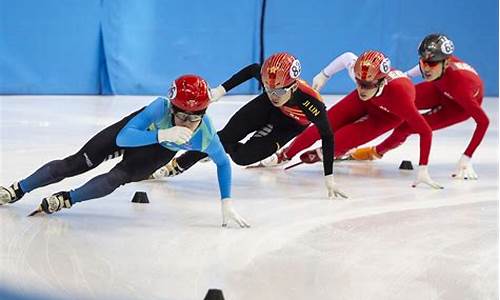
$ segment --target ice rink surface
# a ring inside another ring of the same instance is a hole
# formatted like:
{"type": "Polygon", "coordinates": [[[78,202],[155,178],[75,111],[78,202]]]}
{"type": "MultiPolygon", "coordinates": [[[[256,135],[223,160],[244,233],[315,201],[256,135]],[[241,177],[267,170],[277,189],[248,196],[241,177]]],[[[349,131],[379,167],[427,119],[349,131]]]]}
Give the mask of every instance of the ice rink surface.
{"type": "MultiPolygon", "coordinates": [[[[397,170],[402,159],[418,164],[418,136],[413,136],[402,146],[376,162],[343,162],[335,165],[336,181],[350,199],[333,201],[326,198],[321,164],[302,166],[286,171],[279,169],[245,169],[233,164],[233,195],[236,209],[253,225],[251,229],[221,228],[220,204],[215,166],[212,162],[199,164],[180,176],[164,180],[127,184],[106,197],[81,203],[51,216],[26,217],[39,203],[41,198],[56,192],[78,187],[91,178],[110,169],[118,160],[108,161],[93,171],[32,192],[13,205],[0,207],[0,285],[22,295],[40,294],[61,299],[202,299],[209,288],[223,289],[226,300],[293,299],[498,299],[498,98],[485,98],[484,104],[491,121],[487,135],[473,157],[473,164],[479,176],[479,181],[460,181],[449,178],[474,131],[473,120],[434,133],[429,169],[433,179],[445,186],[445,190],[432,190],[426,187],[410,188],[415,172],[397,170]],[[130,203],[134,191],[147,191],[150,204],[130,203]]],[[[152,101],[156,97],[26,96],[2,96],[0,100],[1,117],[0,126],[0,185],[6,185],[23,178],[50,160],[62,158],[75,152],[98,131],[152,101]]],[[[224,97],[208,110],[217,128],[222,128],[229,118],[249,97],[224,97]]],[[[339,97],[327,96],[327,106],[332,105],[339,97]]]]}

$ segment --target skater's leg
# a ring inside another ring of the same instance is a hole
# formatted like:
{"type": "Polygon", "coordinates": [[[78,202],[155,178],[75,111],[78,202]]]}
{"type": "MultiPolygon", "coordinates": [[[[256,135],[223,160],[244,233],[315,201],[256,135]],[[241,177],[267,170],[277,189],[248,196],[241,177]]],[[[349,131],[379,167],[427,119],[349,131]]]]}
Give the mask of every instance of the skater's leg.
{"type": "Polygon", "coordinates": [[[167,149],[158,144],[144,147],[126,149],[123,160],[107,173],[95,177],[77,189],[70,191],[70,196],[72,203],[103,197],[109,194],[121,185],[132,182],[136,182],[146,179],[157,169],[169,162],[174,157],[175,152],[167,149]]]}
{"type": "Polygon", "coordinates": [[[93,137],[76,153],[63,159],[49,162],[41,167],[28,177],[18,182],[13,183],[10,187],[0,187],[0,204],[11,203],[17,201],[26,193],[43,186],[58,182],[65,178],[74,176],[85,172],[96,167],[105,160],[119,156],[124,152],[115,144],[116,136],[123,126],[134,116],[142,110],[139,110],[126,117],[101,131],[93,137]]]}

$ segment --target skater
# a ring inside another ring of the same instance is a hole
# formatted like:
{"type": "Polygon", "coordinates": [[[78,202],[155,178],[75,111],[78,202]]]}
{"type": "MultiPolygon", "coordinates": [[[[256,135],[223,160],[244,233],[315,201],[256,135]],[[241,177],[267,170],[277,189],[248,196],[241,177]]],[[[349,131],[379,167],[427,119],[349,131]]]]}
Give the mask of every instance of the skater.
{"type": "MultiPolygon", "coordinates": [[[[478,177],[471,163],[472,156],[484,137],[489,124],[489,118],[481,107],[483,99],[483,83],[477,72],[469,65],[453,55],[454,43],[445,35],[436,33],[426,36],[421,42],[418,49],[419,59],[419,64],[407,72],[411,77],[422,76],[425,81],[416,85],[416,105],[419,110],[429,110],[422,115],[433,130],[439,130],[463,122],[472,117],[476,123],[476,127],[469,143],[458,162],[456,170],[451,177],[458,179],[477,179],[478,177]]],[[[357,149],[351,156],[355,159],[362,160],[368,160],[381,158],[386,153],[402,144],[414,131],[406,121],[396,128],[388,138],[375,147],[366,147],[357,149]]]]}
{"type": "Polygon", "coordinates": [[[26,178],[7,187],[0,187],[0,204],[11,204],[21,199],[25,194],[33,190],[91,170],[106,160],[123,155],[123,160],[107,173],[97,176],[80,187],[73,190],[59,192],[43,199],[39,207],[39,211],[51,214],[64,208],[68,209],[79,202],[106,196],[121,185],[146,179],[154,171],[171,160],[177,151],[194,149],[205,152],[216,163],[221,197],[223,227],[230,219],[242,227],[249,227],[248,223],[234,210],[231,199],[231,170],[230,163],[211,122],[205,112],[209,103],[209,89],[204,79],[195,75],[184,75],[174,81],[170,90],[169,99],[159,97],[146,107],[134,112],[116,123],[104,129],[89,140],[78,152],[63,159],[49,162],[26,178]]]}
{"type": "MultiPolygon", "coordinates": [[[[341,157],[350,150],[371,140],[396,127],[405,120],[420,136],[420,156],[418,176],[413,186],[423,183],[437,189],[443,188],[430,178],[427,167],[432,138],[432,132],[423,118],[418,112],[414,104],[415,90],[409,78],[399,70],[391,69],[390,60],[382,52],[370,50],[365,52],[359,57],[350,52],[345,53],[336,58],[313,79],[313,85],[316,89],[320,89],[332,75],[347,67],[350,76],[355,78],[356,89],[342,99],[328,110],[328,116],[335,135],[336,146],[334,156],[341,157]]],[[[277,153],[277,163],[287,162],[301,151],[313,145],[318,138],[318,132],[315,126],[311,126],[300,135],[294,139],[290,146],[277,153]]],[[[301,161],[308,163],[313,163],[326,159],[329,154],[319,148],[308,151],[301,155],[301,161]]]]}
{"type": "MultiPolygon", "coordinates": [[[[283,52],[273,54],[267,58],[262,67],[258,64],[252,64],[242,69],[221,85],[211,91],[214,100],[220,98],[228,91],[253,77],[263,84],[265,91],[245,105],[234,114],[224,128],[218,133],[225,150],[236,164],[244,166],[253,164],[273,154],[294,137],[303,131],[309,124],[314,123],[318,129],[318,135],[321,139],[326,158],[323,162],[324,176],[329,198],[340,197],[347,198],[336,186],[333,175],[333,154],[334,144],[333,137],[327,117],[325,107],[319,94],[299,78],[301,70],[300,62],[293,55],[283,52]],[[244,143],[241,142],[249,133],[253,133],[252,137],[244,143]]],[[[156,172],[156,175],[173,176],[185,171],[198,161],[206,157],[205,153],[193,151],[188,151],[156,172]]]]}

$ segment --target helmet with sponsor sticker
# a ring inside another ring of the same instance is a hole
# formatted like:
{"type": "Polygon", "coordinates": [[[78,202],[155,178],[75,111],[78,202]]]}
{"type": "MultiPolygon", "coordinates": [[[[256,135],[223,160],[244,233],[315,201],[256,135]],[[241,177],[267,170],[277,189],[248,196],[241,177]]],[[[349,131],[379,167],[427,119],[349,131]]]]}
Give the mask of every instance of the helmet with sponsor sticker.
{"type": "Polygon", "coordinates": [[[356,79],[363,81],[377,81],[382,79],[386,77],[390,70],[391,66],[389,58],[385,56],[382,52],[373,50],[369,50],[360,55],[356,60],[354,68],[354,72],[356,79]]]}
{"type": "Polygon", "coordinates": [[[426,61],[436,62],[445,60],[447,58],[453,53],[454,49],[454,44],[446,35],[437,33],[433,33],[426,36],[421,42],[418,49],[418,53],[421,58],[426,61]]]}
{"type": "Polygon", "coordinates": [[[264,85],[268,88],[274,89],[279,88],[290,86],[291,84],[295,83],[301,72],[301,68],[300,61],[290,54],[285,52],[279,52],[272,55],[266,59],[261,69],[261,77],[264,85]]]}
{"type": "Polygon", "coordinates": [[[170,88],[168,97],[173,105],[179,109],[188,112],[197,112],[206,110],[209,103],[209,87],[206,81],[199,76],[190,74],[178,77],[172,84],[171,88],[170,88]]]}

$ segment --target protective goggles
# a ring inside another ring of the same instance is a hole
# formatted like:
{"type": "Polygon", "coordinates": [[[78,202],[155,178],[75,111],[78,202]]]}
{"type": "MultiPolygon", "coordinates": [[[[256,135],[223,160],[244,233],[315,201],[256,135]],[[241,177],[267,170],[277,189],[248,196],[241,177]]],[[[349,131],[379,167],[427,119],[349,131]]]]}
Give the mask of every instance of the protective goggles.
{"type": "Polygon", "coordinates": [[[174,116],[184,122],[188,121],[189,122],[196,122],[201,121],[204,115],[204,113],[198,114],[189,113],[182,111],[178,110],[174,108],[173,111],[174,116]]]}
{"type": "Polygon", "coordinates": [[[267,93],[271,95],[276,95],[274,96],[280,97],[284,96],[294,85],[294,84],[291,85],[287,87],[279,88],[272,89],[268,87],[265,87],[267,93]]]}
{"type": "Polygon", "coordinates": [[[441,63],[443,61],[429,61],[422,59],[420,59],[421,63],[426,65],[430,67],[434,67],[441,63]]]}
{"type": "Polygon", "coordinates": [[[367,81],[361,80],[357,78],[355,78],[355,80],[358,86],[363,89],[373,89],[378,87],[380,82],[381,81],[375,80],[377,81],[367,81]]]}

